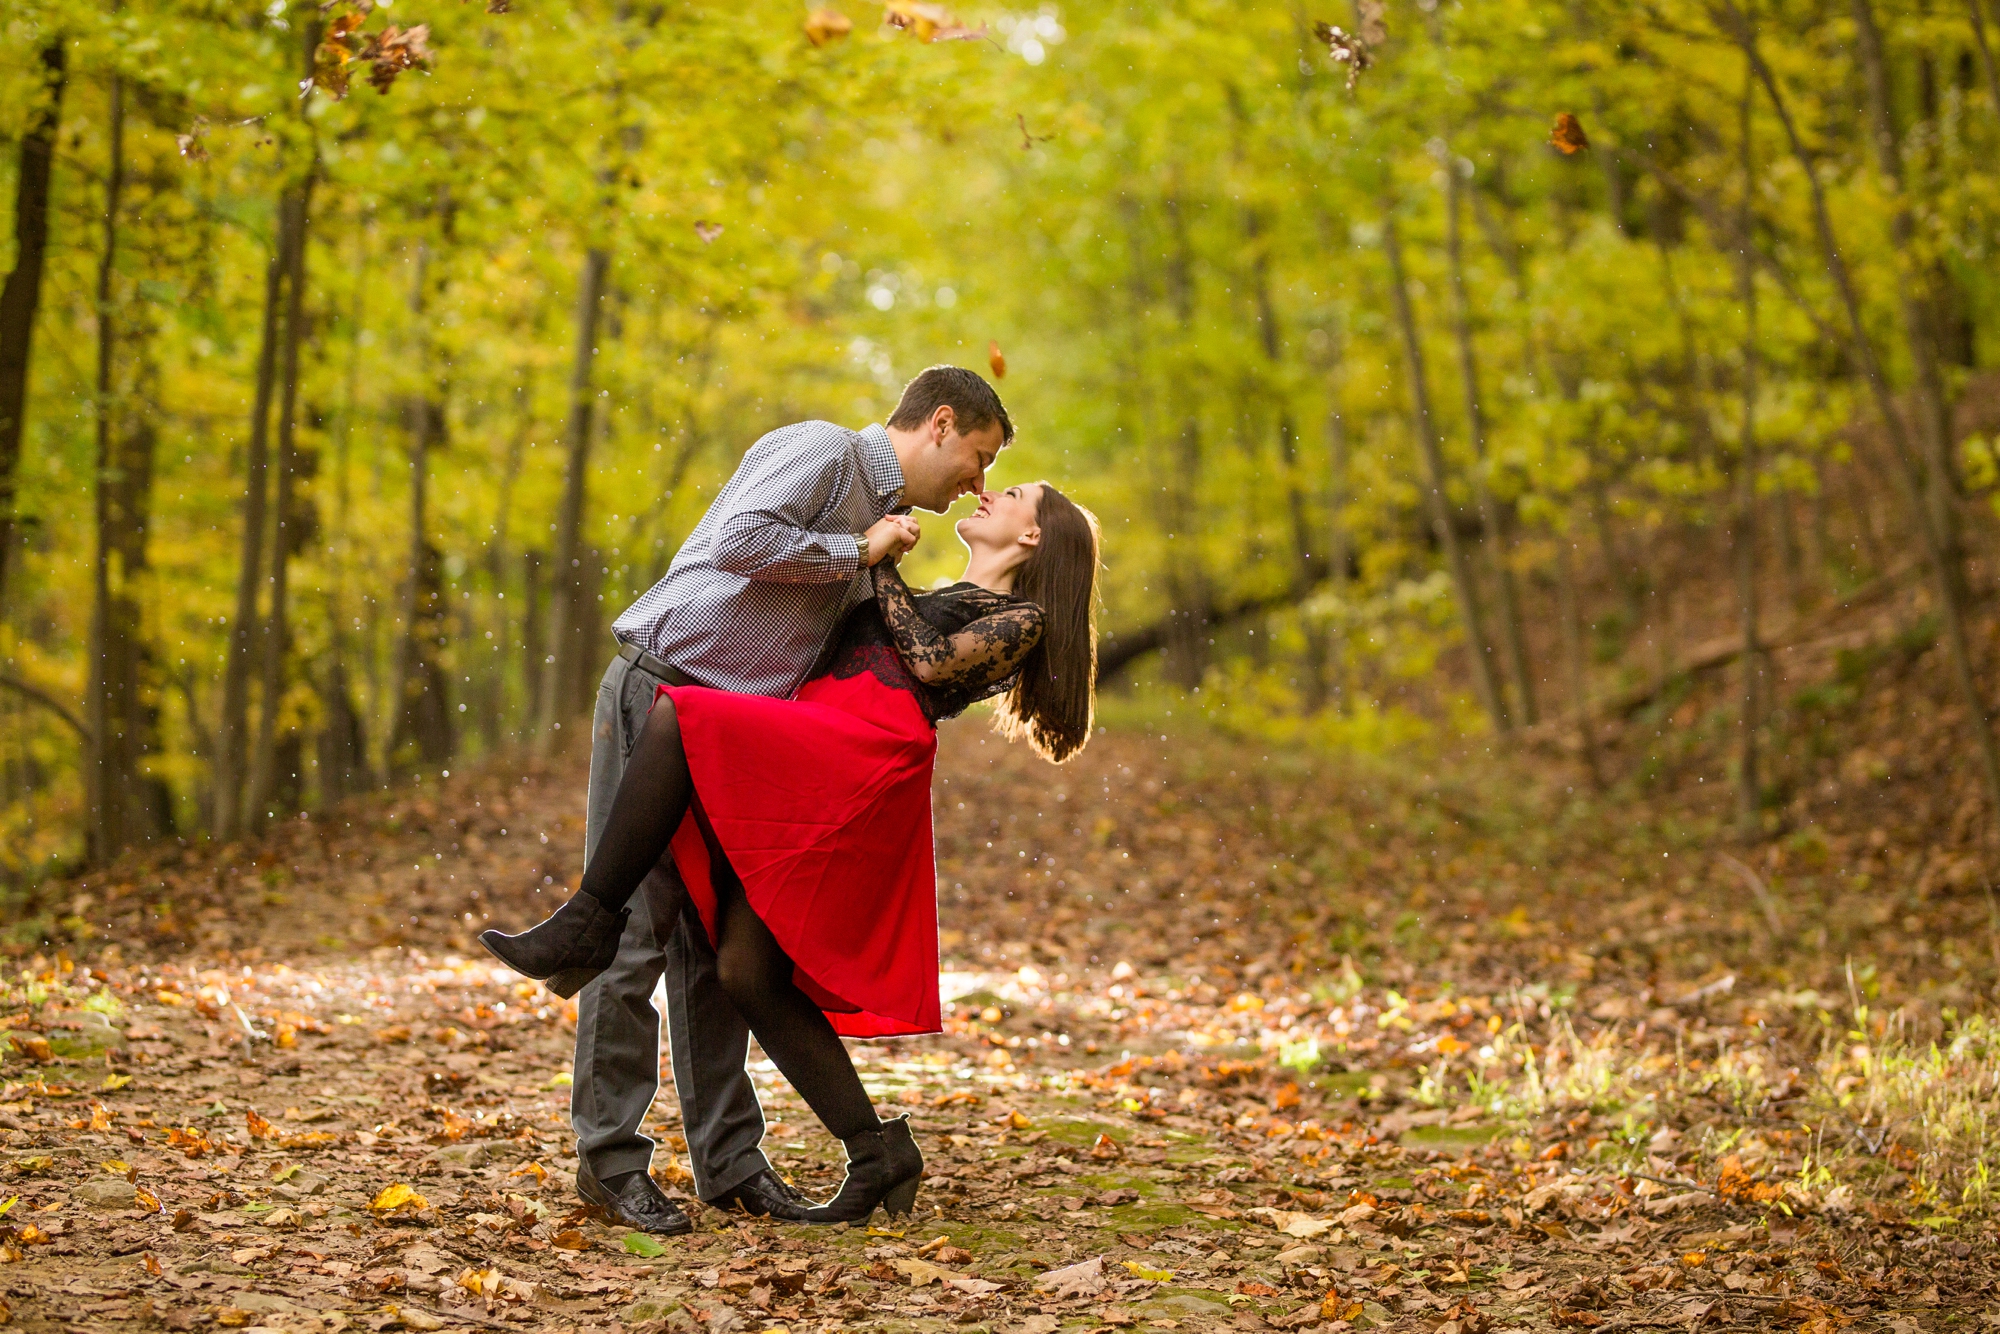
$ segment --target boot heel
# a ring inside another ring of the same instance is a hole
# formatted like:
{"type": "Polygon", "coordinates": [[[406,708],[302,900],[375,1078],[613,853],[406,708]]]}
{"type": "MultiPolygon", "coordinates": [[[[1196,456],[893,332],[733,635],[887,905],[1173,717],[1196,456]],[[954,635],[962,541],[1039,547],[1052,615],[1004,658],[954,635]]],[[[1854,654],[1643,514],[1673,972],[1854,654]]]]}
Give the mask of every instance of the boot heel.
{"type": "Polygon", "coordinates": [[[602,971],[597,969],[573,969],[560,972],[545,980],[543,986],[559,998],[567,1000],[572,998],[602,971]]]}
{"type": "Polygon", "coordinates": [[[911,1213],[921,1181],[921,1176],[911,1178],[892,1189],[883,1199],[883,1207],[892,1217],[911,1213]]]}

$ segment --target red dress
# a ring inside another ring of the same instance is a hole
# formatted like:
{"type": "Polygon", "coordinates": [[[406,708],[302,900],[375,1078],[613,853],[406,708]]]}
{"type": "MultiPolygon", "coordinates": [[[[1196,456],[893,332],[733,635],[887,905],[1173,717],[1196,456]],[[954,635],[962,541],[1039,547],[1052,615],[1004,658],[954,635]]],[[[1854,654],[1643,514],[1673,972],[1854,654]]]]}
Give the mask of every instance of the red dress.
{"type": "MultiPolygon", "coordinates": [[[[941,1022],[931,791],[937,721],[1011,685],[1012,676],[974,689],[929,687],[909,673],[874,603],[855,610],[823,667],[788,700],[690,686],[661,686],[674,700],[696,796],[672,843],[672,854],[712,941],[715,937],[716,878],[734,872],[750,904],[795,964],[795,980],[844,1037],[875,1037],[938,1032],[941,1022]]],[[[993,612],[1025,604],[968,583],[913,598],[922,619],[947,636],[993,612]]]]}

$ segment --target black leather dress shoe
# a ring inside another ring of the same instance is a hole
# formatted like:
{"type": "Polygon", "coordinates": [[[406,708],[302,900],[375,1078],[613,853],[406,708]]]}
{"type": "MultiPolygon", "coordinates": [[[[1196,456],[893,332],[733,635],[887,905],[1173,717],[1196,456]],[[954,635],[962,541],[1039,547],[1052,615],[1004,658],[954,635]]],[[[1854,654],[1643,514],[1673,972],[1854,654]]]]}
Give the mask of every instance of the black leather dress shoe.
{"type": "Polygon", "coordinates": [[[646,1171],[634,1171],[615,1176],[609,1186],[599,1181],[580,1163],[575,1182],[583,1200],[600,1209],[614,1221],[655,1235],[672,1236],[688,1234],[693,1231],[692,1221],[672,1200],[668,1199],[646,1171]]]}
{"type": "Polygon", "coordinates": [[[728,1210],[740,1207],[745,1213],[794,1222],[803,1221],[814,1202],[787,1182],[769,1167],[707,1203],[719,1209],[728,1210]]]}

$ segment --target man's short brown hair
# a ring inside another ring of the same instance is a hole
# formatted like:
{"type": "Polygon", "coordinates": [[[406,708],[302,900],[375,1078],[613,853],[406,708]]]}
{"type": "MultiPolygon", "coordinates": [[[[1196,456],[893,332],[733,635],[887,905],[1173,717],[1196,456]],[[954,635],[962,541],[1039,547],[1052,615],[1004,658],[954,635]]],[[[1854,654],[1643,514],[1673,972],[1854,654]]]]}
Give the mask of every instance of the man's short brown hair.
{"type": "Polygon", "coordinates": [[[941,405],[953,408],[959,433],[981,430],[997,422],[1001,430],[1003,445],[1012,441],[1015,429],[995,389],[974,371],[950,365],[936,365],[921,372],[906,385],[898,405],[886,424],[906,431],[921,426],[941,405]]]}

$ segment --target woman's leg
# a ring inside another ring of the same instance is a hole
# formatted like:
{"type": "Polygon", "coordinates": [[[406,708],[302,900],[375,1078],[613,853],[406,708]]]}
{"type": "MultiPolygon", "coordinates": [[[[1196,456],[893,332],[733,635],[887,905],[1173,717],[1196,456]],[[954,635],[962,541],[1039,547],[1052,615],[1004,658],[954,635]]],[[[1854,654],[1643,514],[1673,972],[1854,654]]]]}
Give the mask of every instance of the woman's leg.
{"type": "Polygon", "coordinates": [[[844,1140],[881,1128],[881,1123],[842,1042],[819,1007],[795,985],[793,962],[748,903],[739,881],[718,862],[714,879],[718,902],[718,971],[721,984],[771,1059],[835,1137],[844,1140]]]}
{"type": "Polygon", "coordinates": [[[628,759],[603,830],[581,882],[581,892],[594,898],[612,913],[622,908],[667,850],[686,813],[694,791],[672,698],[663,694],[652,708],[628,759]]]}

